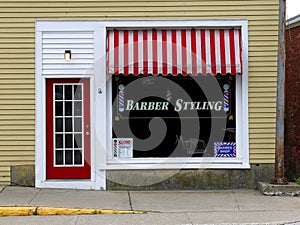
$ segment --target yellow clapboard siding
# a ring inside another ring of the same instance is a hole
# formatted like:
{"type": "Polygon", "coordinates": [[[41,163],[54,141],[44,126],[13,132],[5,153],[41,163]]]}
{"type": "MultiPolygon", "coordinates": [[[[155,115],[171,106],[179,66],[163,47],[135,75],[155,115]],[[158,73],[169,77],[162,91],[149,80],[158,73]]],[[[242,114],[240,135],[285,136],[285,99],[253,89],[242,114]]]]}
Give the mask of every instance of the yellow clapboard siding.
{"type": "Polygon", "coordinates": [[[274,115],[269,113],[263,113],[265,112],[261,113],[251,113],[249,116],[249,118],[262,118],[260,119],[267,118],[274,118],[275,114],[274,115]]]}
{"type": "MultiPolygon", "coordinates": [[[[16,39],[19,38],[29,38],[33,39],[35,37],[34,33],[30,33],[26,32],[22,33],[17,33],[13,32],[9,33],[10,32],[4,32],[6,33],[1,33],[1,35],[0,39],[12,37],[16,39]]],[[[2,23],[0,21],[0,27],[2,23]]],[[[32,24],[32,19],[30,21],[32,24]]]]}
{"type": "MultiPolygon", "coordinates": [[[[35,104],[35,100],[26,100],[28,99],[22,100],[19,99],[15,100],[7,100],[9,99],[1,100],[0,98],[0,105],[8,105],[23,104],[33,105],[35,104]]],[[[34,112],[32,112],[33,114],[34,116],[34,112]]],[[[1,117],[0,119],[1,121],[1,117]]]]}
{"type": "Polygon", "coordinates": [[[1,130],[0,128],[0,136],[12,136],[10,137],[17,136],[27,136],[31,137],[35,135],[34,129],[28,130],[1,130]]]}
{"type": "Polygon", "coordinates": [[[4,94],[0,95],[0,100],[4,99],[7,100],[11,100],[15,99],[17,100],[21,99],[28,100],[32,99],[33,100],[35,99],[33,95],[31,94],[29,95],[25,94],[21,94],[17,95],[13,94],[7,95],[8,94],[4,94]]]}
{"type": "Polygon", "coordinates": [[[11,152],[20,151],[24,151],[24,153],[29,152],[27,153],[31,155],[32,153],[35,154],[32,151],[32,147],[30,146],[25,146],[9,145],[0,145],[0,151],[3,152],[11,152]]]}
{"type": "MultiPolygon", "coordinates": [[[[249,125],[250,129],[255,128],[272,128],[274,129],[276,127],[274,123],[263,123],[265,124],[257,123],[250,123],[249,125]]],[[[251,139],[251,136],[250,137],[251,139]]]]}
{"type": "MultiPolygon", "coordinates": [[[[30,23],[25,23],[22,21],[18,22],[14,22],[10,21],[5,23],[5,22],[2,21],[1,23],[1,27],[2,29],[5,28],[11,28],[13,26],[15,28],[31,28],[31,29],[35,27],[32,25],[32,21],[28,22],[30,23]]],[[[2,39],[5,37],[1,36],[1,40],[2,39]]],[[[25,40],[28,39],[28,38],[25,38],[25,40]]],[[[27,40],[29,41],[31,39],[27,40]]],[[[22,41],[24,41],[23,39],[22,41]]]]}
{"type": "Polygon", "coordinates": [[[250,136],[252,139],[252,135],[256,134],[258,135],[271,134],[275,135],[275,126],[271,128],[263,128],[265,127],[255,128],[251,127],[249,130],[250,136]]]}
{"type": "MultiPolygon", "coordinates": [[[[157,0],[147,1],[134,1],[130,0],[130,1],[125,0],[121,1],[122,0],[116,1],[106,1],[100,2],[96,0],[93,1],[87,0],[83,6],[82,1],[78,0],[68,1],[69,2],[57,1],[53,0],[56,4],[51,7],[60,7],[64,6],[75,7],[80,7],[109,6],[113,3],[117,3],[120,6],[124,4],[125,6],[128,5],[137,6],[140,4],[155,5],[159,4],[160,5],[175,5],[173,4],[185,6],[196,5],[200,5],[202,6],[207,5],[207,6],[211,5],[211,1],[208,0],[204,1],[195,1],[197,0],[191,1],[185,1],[183,2],[179,0],[173,0],[175,1],[167,0],[161,1],[157,0]]],[[[9,1],[5,1],[3,0],[1,4],[4,7],[15,7],[14,3],[17,2],[19,7],[48,7],[49,5],[47,0],[43,1],[38,0],[22,1],[27,3],[21,3],[23,2],[18,0],[16,1],[11,0],[9,1]],[[34,5],[28,5],[27,2],[34,2],[34,5]]],[[[248,1],[239,1],[240,6],[244,5],[251,6],[263,5],[267,6],[276,7],[276,5],[271,1],[248,1]]],[[[214,5],[229,6],[235,6],[238,4],[234,1],[226,1],[216,1],[213,3],[214,5]]]]}
{"type": "MultiPolygon", "coordinates": [[[[7,176],[8,176],[10,171],[2,171],[0,167],[0,177],[7,176]]],[[[0,184],[1,184],[1,183],[0,182],[0,184]]]]}
{"type": "MultiPolygon", "coordinates": [[[[1,74],[17,74],[15,73],[22,74],[31,74],[31,75],[36,71],[32,68],[28,69],[30,68],[19,69],[19,67],[15,67],[17,68],[8,68],[10,69],[5,68],[0,70],[0,76],[1,78],[1,74]]],[[[24,82],[27,83],[28,81],[27,82],[24,78],[24,82]]],[[[16,82],[22,82],[17,80],[16,80],[16,82]]]]}
{"type": "Polygon", "coordinates": [[[276,122],[276,118],[272,117],[274,118],[249,118],[250,123],[256,123],[254,124],[261,123],[274,123],[276,122]]]}
{"type": "MultiPolygon", "coordinates": [[[[0,27],[1,34],[4,33],[12,33],[12,32],[17,34],[20,33],[30,33],[34,34],[34,28],[20,28],[10,27],[6,28],[0,27]]],[[[22,19],[24,18],[19,18],[22,19]]]]}
{"type": "MultiPolygon", "coordinates": [[[[251,148],[256,149],[274,149],[275,145],[275,142],[274,144],[272,143],[251,143],[250,146],[251,148]]],[[[261,152],[264,153],[264,151],[261,152]]],[[[251,151],[250,154],[252,154],[251,151]]]]}
{"type": "MultiPolygon", "coordinates": [[[[0,185],[10,185],[10,172],[1,172],[0,174],[0,185]]],[[[0,170],[1,171],[1,167],[0,170]]]]}
{"type": "Polygon", "coordinates": [[[0,111],[0,114],[1,116],[6,115],[32,115],[32,110],[14,109],[16,110],[4,110],[0,111]]]}
{"type": "MultiPolygon", "coordinates": [[[[269,76],[270,77],[266,76],[258,76],[254,77],[249,77],[249,82],[253,83],[256,82],[260,82],[264,83],[265,82],[276,83],[277,81],[277,77],[269,76]]],[[[274,63],[275,65],[277,64],[275,63],[274,63]]]]}
{"type": "MultiPolygon", "coordinates": [[[[34,88],[34,86],[31,82],[28,84],[23,84],[23,85],[19,83],[15,84],[10,83],[5,81],[2,79],[0,79],[0,89],[3,90],[23,90],[28,89],[30,90],[34,88]]],[[[26,80],[25,78],[24,81],[26,80]]],[[[23,103],[26,104],[28,103],[23,103]]],[[[0,76],[1,78],[1,74],[0,76]]],[[[17,79],[16,81],[18,81],[17,79]]]]}
{"type": "MultiPolygon", "coordinates": [[[[21,156],[20,155],[32,158],[33,157],[35,156],[33,152],[32,154],[32,151],[27,151],[23,149],[18,149],[20,150],[9,151],[1,150],[0,155],[1,158],[10,157],[19,156],[17,155],[21,156]]],[[[6,160],[1,160],[4,161],[6,160]]]]}
{"type": "Polygon", "coordinates": [[[12,133],[13,135],[13,132],[16,133],[20,132],[25,133],[29,132],[30,133],[34,132],[35,127],[31,125],[24,125],[23,123],[22,128],[21,132],[20,130],[20,125],[1,125],[0,130],[1,134],[3,132],[8,133],[12,133]]]}
{"type": "MultiPolygon", "coordinates": [[[[265,62],[251,62],[249,63],[249,67],[254,67],[252,66],[259,67],[272,67],[277,66],[277,62],[275,61],[267,61],[265,62]]],[[[274,76],[273,79],[275,79],[274,76]]]]}
{"type": "MultiPolygon", "coordinates": [[[[34,104],[32,105],[28,105],[22,104],[24,105],[18,104],[16,105],[1,105],[1,109],[4,110],[20,110],[18,109],[27,110],[31,110],[31,114],[33,109],[34,110],[35,109],[35,105],[34,104]]],[[[17,89],[16,91],[18,91],[17,89]]],[[[1,126],[0,128],[1,130],[1,126]]]]}
{"type": "MultiPolygon", "coordinates": [[[[252,52],[250,50],[249,55],[249,57],[260,56],[266,56],[273,57],[271,56],[275,57],[277,56],[277,52],[273,51],[269,51],[265,52],[266,51],[252,52]]],[[[251,69],[255,71],[256,68],[254,67],[253,69],[251,66],[251,69]]],[[[273,67],[269,68],[269,69],[273,69],[271,68],[273,67]]]]}
{"type": "Polygon", "coordinates": [[[264,154],[260,156],[259,155],[261,154],[257,154],[253,155],[250,155],[250,163],[253,164],[259,164],[268,163],[272,164],[275,163],[275,159],[274,154],[264,154]]]}
{"type": "Polygon", "coordinates": [[[264,138],[266,139],[257,138],[259,139],[255,138],[251,138],[250,141],[250,145],[253,144],[262,144],[260,143],[267,144],[275,144],[275,138],[264,138]]]}
{"type": "MultiPolygon", "coordinates": [[[[25,49],[27,48],[21,49],[15,49],[7,48],[4,48],[0,49],[0,54],[17,54],[19,58],[20,57],[23,55],[21,54],[34,54],[34,49],[25,49]]],[[[0,30],[1,32],[3,31],[1,30],[0,30]]]]}
{"type": "Polygon", "coordinates": [[[276,87],[264,87],[266,88],[262,87],[249,87],[249,93],[259,93],[272,92],[276,92],[276,87]]]}
{"type": "MultiPolygon", "coordinates": [[[[277,48],[275,47],[277,44],[277,38],[276,40],[270,41],[268,41],[265,43],[261,41],[259,41],[251,40],[253,41],[249,43],[249,47],[250,49],[255,48],[259,49],[258,50],[262,47],[265,48],[263,47],[268,47],[277,48]]],[[[248,60],[253,61],[258,60],[255,58],[251,58],[248,60]]],[[[260,63],[260,60],[259,61],[260,63]]]]}
{"type": "Polygon", "coordinates": [[[11,161],[0,165],[0,183],[9,183],[9,166],[16,163],[21,164],[30,164],[34,163],[35,90],[35,23],[36,19],[61,20],[100,20],[105,19],[114,20],[167,20],[172,19],[176,20],[233,19],[248,19],[249,45],[249,107],[250,163],[274,163],[274,144],[276,107],[275,103],[276,95],[277,59],[278,1],[272,0],[247,0],[243,1],[229,0],[189,0],[185,1],[179,0],[141,0],[137,1],[129,0],[108,0],[104,1],[94,0],[2,0],[0,4],[0,132],[0,158],[5,155],[5,160],[11,161]],[[22,159],[23,154],[28,158],[22,159]]]}
{"type": "Polygon", "coordinates": [[[260,103],[256,102],[255,103],[249,102],[249,106],[250,110],[252,108],[276,108],[276,103],[274,102],[275,103],[270,102],[272,103],[268,102],[263,103],[259,102],[260,103]]]}
{"type": "Polygon", "coordinates": [[[15,52],[9,52],[5,49],[0,49],[1,64],[2,63],[9,61],[8,63],[17,62],[18,62],[23,59],[22,63],[26,62],[31,63],[33,62],[31,61],[35,59],[34,52],[29,53],[19,52],[21,51],[15,52]],[[12,62],[11,61],[12,59],[12,62]]]}
{"type": "Polygon", "coordinates": [[[250,158],[250,164],[274,164],[275,162],[275,160],[273,159],[254,159],[250,158]]]}
{"type": "Polygon", "coordinates": [[[8,172],[7,176],[0,176],[0,184],[3,185],[9,185],[10,183],[10,179],[9,175],[10,175],[8,172]]]}
{"type": "Polygon", "coordinates": [[[275,150],[273,149],[268,150],[264,149],[265,150],[259,149],[253,149],[252,153],[255,154],[253,153],[257,154],[261,154],[261,152],[263,152],[269,154],[274,154],[275,152],[275,150]]]}
{"type": "MultiPolygon", "coordinates": [[[[259,66],[264,67],[261,63],[265,62],[266,63],[274,62],[277,63],[277,56],[263,56],[259,55],[261,56],[257,56],[254,58],[250,58],[249,63],[250,64],[255,67],[255,66],[259,66]]],[[[254,75],[259,72],[253,71],[251,72],[255,74],[254,75]]],[[[269,71],[262,71],[266,73],[270,73],[269,71]]],[[[268,66],[266,67],[270,67],[272,66],[268,66]]],[[[276,72],[275,74],[277,74],[277,70],[276,72]]],[[[274,73],[273,71],[272,74],[274,74],[274,73]]],[[[259,47],[260,46],[256,47],[259,48],[259,47]]],[[[250,66],[249,64],[248,66],[250,66]]]]}
{"type": "Polygon", "coordinates": [[[277,88],[276,82],[254,82],[251,80],[249,80],[249,87],[251,88],[252,86],[259,87],[264,87],[268,88],[270,87],[277,88]]]}
{"type": "Polygon", "coordinates": [[[24,120],[17,120],[19,121],[13,120],[15,121],[7,120],[0,120],[0,124],[1,126],[4,125],[10,126],[11,125],[16,125],[16,123],[21,126],[22,125],[34,125],[34,122],[36,121],[32,120],[28,120],[22,119],[24,120]]]}
{"type": "Polygon", "coordinates": [[[10,141],[8,140],[13,141],[34,141],[34,136],[32,135],[25,135],[21,136],[21,135],[16,136],[16,134],[12,135],[1,135],[0,137],[0,141],[10,141]]]}
{"type": "Polygon", "coordinates": [[[34,43],[18,43],[20,42],[14,43],[2,43],[0,40],[0,50],[1,48],[5,49],[9,48],[10,49],[14,49],[25,48],[30,49],[34,48],[34,43]]]}
{"type": "Polygon", "coordinates": [[[0,84],[8,84],[21,85],[34,84],[34,82],[35,82],[33,78],[29,77],[26,79],[21,80],[19,79],[14,79],[14,77],[12,76],[8,79],[1,79],[1,75],[0,77],[0,84]]]}
{"type": "Polygon", "coordinates": [[[5,145],[5,146],[9,145],[16,146],[32,146],[33,148],[34,144],[34,141],[29,140],[17,141],[13,141],[13,142],[9,140],[4,140],[6,141],[2,140],[4,141],[0,141],[0,146],[5,145]]]}
{"type": "Polygon", "coordinates": [[[265,153],[263,154],[250,154],[250,158],[253,159],[257,159],[255,160],[262,159],[268,160],[275,159],[274,153],[268,153],[270,154],[265,153]]]}
{"type": "Polygon", "coordinates": [[[273,77],[275,77],[273,76],[277,77],[277,71],[275,72],[264,71],[262,72],[254,72],[252,71],[251,73],[252,77],[260,77],[264,76],[268,77],[266,76],[273,77]]]}
{"type": "MultiPolygon", "coordinates": [[[[253,133],[251,136],[252,139],[275,139],[275,135],[276,136],[274,133],[266,134],[253,133]]],[[[253,154],[253,151],[252,152],[253,154]]]]}
{"type": "MultiPolygon", "coordinates": [[[[277,38],[276,34],[275,34],[271,36],[258,35],[256,36],[251,36],[251,33],[249,33],[249,38],[248,38],[250,42],[255,41],[253,42],[263,41],[267,41],[265,42],[272,41],[277,43],[277,44],[278,46],[278,42],[277,42],[278,38],[277,38]]],[[[250,44],[249,46],[251,46],[250,44]]]]}
{"type": "Polygon", "coordinates": [[[27,156],[22,159],[23,158],[19,159],[15,159],[14,160],[15,156],[10,156],[6,157],[3,157],[2,161],[0,158],[0,168],[3,167],[7,167],[9,168],[14,165],[34,165],[34,156],[27,156]],[[7,162],[12,162],[10,163],[7,162]],[[12,161],[13,159],[13,163],[12,161]]]}
{"type": "MultiPolygon", "coordinates": [[[[22,94],[20,95],[26,94],[24,95],[28,94],[31,94],[31,97],[35,92],[35,91],[31,89],[23,89],[25,90],[19,89],[15,89],[17,90],[0,90],[0,95],[9,94],[22,94]]],[[[22,79],[21,77],[20,79],[22,79]]]]}
{"type": "MultiPolygon", "coordinates": [[[[182,5],[170,2],[171,3],[163,5],[143,4],[137,4],[137,2],[132,2],[132,5],[127,3],[121,5],[117,9],[116,7],[104,6],[98,8],[94,7],[84,7],[84,4],[80,7],[72,7],[71,8],[69,4],[68,7],[58,6],[54,8],[50,5],[47,7],[34,7],[36,8],[28,7],[23,7],[18,9],[18,13],[22,14],[33,13],[37,12],[39,13],[50,13],[54,12],[59,13],[63,13],[67,12],[71,14],[73,12],[77,13],[82,11],[87,12],[111,13],[112,14],[118,12],[126,13],[131,12],[135,13],[150,12],[175,12],[182,13],[182,5]],[[134,10],[139,7],[139,11],[134,10]]],[[[202,12],[206,15],[210,12],[215,13],[219,12],[221,15],[225,15],[227,10],[236,11],[236,15],[243,15],[246,13],[244,11],[240,11],[240,6],[227,5],[211,7],[211,5],[203,6],[203,4],[199,6],[194,4],[185,8],[185,13],[190,12],[202,12]]],[[[274,12],[273,15],[276,15],[276,6],[264,6],[263,10],[258,11],[256,6],[247,6],[247,15],[263,15],[267,14],[271,15],[273,14],[269,12],[274,12]]],[[[2,12],[6,15],[10,13],[15,11],[15,8],[1,7],[0,9],[0,13],[2,12]]]]}
{"type": "Polygon", "coordinates": [[[7,121],[12,120],[12,121],[15,120],[34,120],[35,118],[33,114],[29,115],[20,115],[14,114],[16,115],[1,115],[1,120],[9,120],[7,121]]]}
{"type": "MultiPolygon", "coordinates": [[[[1,169],[6,167],[0,167],[0,185],[10,185],[10,171],[4,171],[1,169]]],[[[10,168],[9,166],[8,168],[10,168]]]]}
{"type": "MultiPolygon", "coordinates": [[[[25,64],[25,63],[29,65],[31,69],[32,66],[31,66],[34,62],[34,58],[21,58],[17,59],[13,57],[9,58],[3,58],[1,59],[0,57],[0,65],[6,64],[7,65],[11,67],[9,67],[10,69],[13,65],[17,65],[20,66],[21,64],[25,64]]],[[[1,78],[3,78],[2,75],[1,78]]],[[[16,54],[15,56],[17,56],[16,54]]]]}
{"type": "Polygon", "coordinates": [[[249,102],[254,104],[255,103],[262,103],[267,102],[272,103],[276,103],[276,99],[269,97],[261,96],[263,97],[257,98],[249,98],[249,102]]]}
{"type": "Polygon", "coordinates": [[[29,164],[29,162],[33,162],[34,158],[34,156],[23,156],[22,154],[22,158],[18,159],[14,159],[16,158],[13,156],[1,156],[0,159],[0,166],[3,165],[1,166],[5,165],[9,165],[18,164],[20,161],[25,163],[26,161],[26,164],[29,164]],[[14,163],[10,164],[6,163],[8,162],[12,162],[10,161],[14,161],[14,163]]]}

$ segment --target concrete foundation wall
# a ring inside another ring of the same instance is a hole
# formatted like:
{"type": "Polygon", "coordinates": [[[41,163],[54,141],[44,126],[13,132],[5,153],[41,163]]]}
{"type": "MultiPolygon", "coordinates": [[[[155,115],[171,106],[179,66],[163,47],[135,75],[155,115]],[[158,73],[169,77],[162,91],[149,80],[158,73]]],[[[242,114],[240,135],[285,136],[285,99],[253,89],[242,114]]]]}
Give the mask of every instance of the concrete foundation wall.
{"type": "Polygon", "coordinates": [[[34,165],[14,165],[16,166],[11,166],[11,170],[10,168],[11,173],[10,176],[11,176],[11,180],[10,184],[14,186],[14,185],[19,186],[24,186],[31,187],[35,186],[35,169],[34,165]]]}
{"type": "MultiPolygon", "coordinates": [[[[208,170],[210,169],[202,170],[135,170],[107,171],[107,190],[210,190],[219,189],[258,188],[258,182],[269,182],[274,176],[274,164],[252,164],[251,169],[239,170],[235,169],[229,170],[220,169],[208,170]]],[[[11,185],[34,186],[35,175],[34,172],[34,165],[26,165],[20,166],[11,166],[11,185]]]]}
{"type": "Polygon", "coordinates": [[[203,190],[226,189],[249,188],[258,188],[258,182],[269,182],[274,176],[274,164],[259,164],[251,166],[251,169],[245,170],[220,170],[181,170],[177,171],[171,170],[137,170],[107,171],[107,190],[203,190]]]}

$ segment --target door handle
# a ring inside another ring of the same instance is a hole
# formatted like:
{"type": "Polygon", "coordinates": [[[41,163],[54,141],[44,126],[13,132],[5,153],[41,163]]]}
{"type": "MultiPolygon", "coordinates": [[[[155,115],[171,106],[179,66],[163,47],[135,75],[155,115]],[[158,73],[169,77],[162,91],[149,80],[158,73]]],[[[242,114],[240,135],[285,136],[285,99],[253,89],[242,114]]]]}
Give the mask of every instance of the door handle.
{"type": "Polygon", "coordinates": [[[88,137],[90,133],[87,131],[86,130],[86,134],[88,137]]]}

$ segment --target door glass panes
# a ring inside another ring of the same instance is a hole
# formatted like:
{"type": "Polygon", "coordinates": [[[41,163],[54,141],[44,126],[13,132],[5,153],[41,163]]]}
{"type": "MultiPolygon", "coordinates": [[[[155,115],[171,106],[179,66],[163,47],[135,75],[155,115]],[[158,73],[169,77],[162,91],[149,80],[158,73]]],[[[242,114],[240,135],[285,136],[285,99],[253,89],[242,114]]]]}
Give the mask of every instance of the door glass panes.
{"type": "Polygon", "coordinates": [[[55,114],[54,117],[54,166],[83,166],[84,159],[83,140],[83,84],[59,84],[54,84],[54,101],[53,105],[55,114]]]}

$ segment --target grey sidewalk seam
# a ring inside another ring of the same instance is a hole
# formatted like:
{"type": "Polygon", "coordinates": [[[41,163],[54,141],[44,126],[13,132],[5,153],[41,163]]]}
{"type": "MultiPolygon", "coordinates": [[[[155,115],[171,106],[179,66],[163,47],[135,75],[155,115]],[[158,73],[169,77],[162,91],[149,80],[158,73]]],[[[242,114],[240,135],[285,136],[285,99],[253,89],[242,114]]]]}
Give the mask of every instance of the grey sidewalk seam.
{"type": "Polygon", "coordinates": [[[6,186],[3,186],[0,191],[1,194],[4,190],[5,190],[6,186]]]}
{"type": "Polygon", "coordinates": [[[38,189],[40,190],[36,193],[35,194],[27,204],[27,206],[31,206],[30,205],[33,201],[40,193],[42,189],[38,189]]]}

